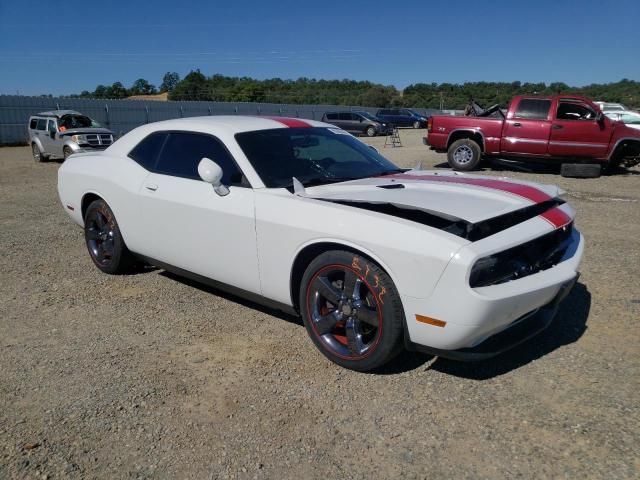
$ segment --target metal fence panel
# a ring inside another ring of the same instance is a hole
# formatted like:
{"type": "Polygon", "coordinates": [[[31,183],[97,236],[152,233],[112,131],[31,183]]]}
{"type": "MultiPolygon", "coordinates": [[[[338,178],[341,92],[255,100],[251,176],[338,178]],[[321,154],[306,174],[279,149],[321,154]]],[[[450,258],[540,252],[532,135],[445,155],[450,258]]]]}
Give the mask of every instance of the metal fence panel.
{"type": "MultiPolygon", "coordinates": [[[[66,109],[79,111],[114,131],[117,135],[121,135],[138,126],[148,123],[176,118],[213,115],[255,115],[286,116],[308,119],[320,120],[325,112],[338,110],[365,111],[375,114],[378,109],[371,107],[328,105],[308,105],[232,102],[186,101],[164,102],[133,100],[114,100],[71,98],[39,97],[0,95],[0,145],[27,144],[27,124],[30,116],[47,110],[66,109]]],[[[438,110],[421,109],[413,109],[422,115],[438,113],[438,110]]]]}

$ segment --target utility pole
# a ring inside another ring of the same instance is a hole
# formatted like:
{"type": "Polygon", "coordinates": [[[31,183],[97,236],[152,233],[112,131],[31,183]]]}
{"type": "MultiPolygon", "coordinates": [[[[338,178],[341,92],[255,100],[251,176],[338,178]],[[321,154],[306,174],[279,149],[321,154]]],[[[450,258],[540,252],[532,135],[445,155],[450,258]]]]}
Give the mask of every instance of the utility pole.
{"type": "Polygon", "coordinates": [[[441,111],[444,110],[444,104],[443,93],[441,90],[440,95],[440,109],[441,111]]]}

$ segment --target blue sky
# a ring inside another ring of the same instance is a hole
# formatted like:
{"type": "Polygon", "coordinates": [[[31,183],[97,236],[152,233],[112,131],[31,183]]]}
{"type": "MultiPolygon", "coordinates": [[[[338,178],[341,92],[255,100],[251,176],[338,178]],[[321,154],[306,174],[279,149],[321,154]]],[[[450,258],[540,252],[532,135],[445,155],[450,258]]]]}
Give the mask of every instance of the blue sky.
{"type": "Polygon", "coordinates": [[[69,94],[120,81],[127,87],[140,76],[159,86],[166,71],[177,71],[181,76],[198,67],[205,75],[219,74],[260,78],[309,78],[369,80],[402,88],[412,83],[484,81],[563,82],[572,85],[617,81],[623,78],[640,80],[640,0],[434,1],[267,1],[129,1],[94,0],[89,2],[10,0],[0,0],[0,94],[69,94]]]}

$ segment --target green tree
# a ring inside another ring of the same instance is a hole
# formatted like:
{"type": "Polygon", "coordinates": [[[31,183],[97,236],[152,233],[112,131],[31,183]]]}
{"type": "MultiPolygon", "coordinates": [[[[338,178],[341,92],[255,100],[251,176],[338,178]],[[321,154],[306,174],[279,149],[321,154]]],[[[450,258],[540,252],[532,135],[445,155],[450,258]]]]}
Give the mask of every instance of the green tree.
{"type": "Polygon", "coordinates": [[[212,95],[209,91],[209,86],[206,77],[198,70],[188,73],[183,80],[179,82],[169,94],[169,98],[172,100],[210,100],[212,95]]]}
{"type": "Polygon", "coordinates": [[[146,79],[140,78],[134,82],[132,86],[129,90],[129,95],[146,95],[153,94],[157,93],[156,87],[148,82],[146,79]]]}
{"type": "Polygon", "coordinates": [[[164,76],[161,84],[159,90],[162,93],[167,92],[171,92],[180,81],[180,77],[178,73],[174,72],[167,72],[164,76]]]}

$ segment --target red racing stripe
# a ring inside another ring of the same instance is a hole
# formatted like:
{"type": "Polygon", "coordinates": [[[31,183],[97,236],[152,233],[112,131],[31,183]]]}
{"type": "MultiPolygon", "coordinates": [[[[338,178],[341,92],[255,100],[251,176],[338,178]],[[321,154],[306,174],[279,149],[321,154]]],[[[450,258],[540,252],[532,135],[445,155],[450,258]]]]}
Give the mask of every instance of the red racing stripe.
{"type": "Polygon", "coordinates": [[[555,207],[549,210],[548,210],[539,216],[547,221],[556,228],[562,227],[570,223],[572,219],[562,210],[557,207],[555,207]]]}
{"type": "Polygon", "coordinates": [[[553,199],[544,192],[534,187],[495,179],[483,179],[445,176],[429,175],[414,175],[402,173],[386,177],[387,178],[395,178],[411,180],[421,180],[435,182],[462,184],[477,186],[510,193],[529,200],[534,203],[539,203],[553,199]]]}
{"type": "Polygon", "coordinates": [[[264,116],[263,118],[267,118],[278,122],[290,128],[311,128],[312,126],[308,123],[298,119],[294,118],[274,116],[264,116]]]}

